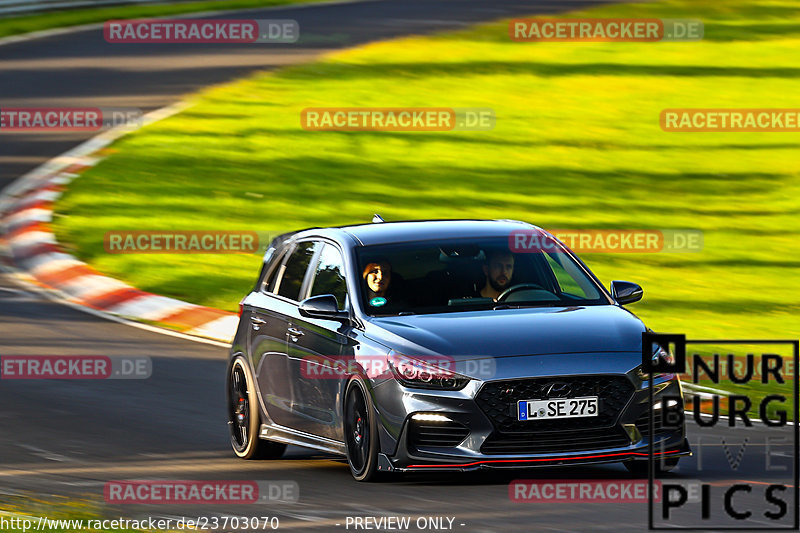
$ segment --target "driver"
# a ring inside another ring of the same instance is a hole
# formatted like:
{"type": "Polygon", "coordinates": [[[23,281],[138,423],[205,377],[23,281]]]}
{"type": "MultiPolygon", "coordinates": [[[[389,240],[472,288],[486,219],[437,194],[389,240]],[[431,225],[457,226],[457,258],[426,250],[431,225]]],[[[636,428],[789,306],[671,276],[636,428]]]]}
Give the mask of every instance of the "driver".
{"type": "Polygon", "coordinates": [[[493,298],[496,301],[500,294],[511,286],[511,281],[513,274],[515,259],[514,254],[506,250],[497,250],[488,253],[486,261],[482,267],[485,277],[485,282],[483,288],[478,291],[474,296],[479,297],[493,298]]]}

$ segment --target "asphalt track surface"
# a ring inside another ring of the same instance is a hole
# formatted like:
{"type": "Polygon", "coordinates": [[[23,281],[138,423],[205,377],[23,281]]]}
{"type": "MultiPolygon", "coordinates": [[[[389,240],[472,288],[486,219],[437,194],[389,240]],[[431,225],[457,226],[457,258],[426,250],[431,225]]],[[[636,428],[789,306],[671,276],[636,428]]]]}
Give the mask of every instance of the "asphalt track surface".
{"type": "MultiPolygon", "coordinates": [[[[514,502],[509,497],[509,483],[515,479],[632,480],[621,465],[467,474],[463,475],[419,474],[377,484],[359,484],[352,480],[346,464],[336,458],[292,447],[280,461],[240,461],[229,450],[223,397],[227,349],[160,334],[109,321],[52,301],[0,274],[0,355],[64,355],[151,356],[153,376],[145,380],[0,380],[0,494],[80,497],[101,501],[105,481],[129,479],[289,480],[300,486],[297,503],[249,505],[164,505],[108,506],[106,517],[279,516],[282,531],[354,531],[346,526],[347,517],[432,516],[454,518],[452,530],[474,533],[504,531],[642,531],[648,522],[646,503],[514,502]]],[[[434,2],[410,1],[372,2],[248,12],[249,18],[292,18],[299,21],[302,33],[316,38],[294,45],[111,45],[104,42],[100,30],[87,30],[0,46],[0,105],[9,107],[84,106],[125,106],[151,110],[174,102],[200,88],[240,77],[250,72],[308,60],[332,49],[412,33],[425,33],[508,16],[555,12],[585,6],[593,2],[486,2],[457,0],[434,2]],[[337,34],[335,42],[324,37],[337,34]]],[[[766,438],[793,434],[756,425],[746,430],[719,425],[705,430],[690,424],[690,440],[696,453],[663,481],[701,480],[713,484],[712,518],[724,516],[719,491],[735,480],[754,483],[754,493],[735,498],[739,506],[770,510],[757,488],[771,482],[791,483],[791,470],[766,470],[766,438]],[[736,469],[730,465],[741,449],[744,453],[736,469]],[[731,455],[724,454],[723,437],[731,455]]],[[[0,186],[5,186],[25,172],[87,139],[86,134],[4,134],[0,134],[0,186]]],[[[790,465],[791,449],[772,446],[771,465],[790,465]]],[[[701,524],[696,504],[682,518],[682,525],[701,524]]],[[[759,514],[749,526],[776,525],[759,514]]],[[[781,525],[792,523],[792,505],[781,525]]],[[[782,497],[792,502],[792,491],[782,497]]]]}

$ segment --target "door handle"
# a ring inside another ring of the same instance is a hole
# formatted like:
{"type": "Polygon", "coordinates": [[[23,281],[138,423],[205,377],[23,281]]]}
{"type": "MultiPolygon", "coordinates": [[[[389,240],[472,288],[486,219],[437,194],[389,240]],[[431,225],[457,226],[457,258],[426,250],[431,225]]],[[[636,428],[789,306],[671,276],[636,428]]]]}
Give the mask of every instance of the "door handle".
{"type": "Polygon", "coordinates": [[[298,329],[291,327],[289,327],[287,331],[288,331],[289,335],[293,337],[299,337],[304,335],[304,332],[298,329]]]}
{"type": "Polygon", "coordinates": [[[251,319],[251,324],[254,330],[259,330],[262,325],[266,324],[266,320],[253,316],[251,316],[250,321],[251,319]]]}

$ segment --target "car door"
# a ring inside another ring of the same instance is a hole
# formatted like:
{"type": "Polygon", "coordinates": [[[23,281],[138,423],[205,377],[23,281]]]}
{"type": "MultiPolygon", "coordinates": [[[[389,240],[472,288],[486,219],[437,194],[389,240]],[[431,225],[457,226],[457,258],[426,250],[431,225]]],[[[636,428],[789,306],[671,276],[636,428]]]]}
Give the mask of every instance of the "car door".
{"type": "Polygon", "coordinates": [[[296,244],[288,250],[268,284],[262,287],[255,300],[256,304],[250,312],[250,353],[252,354],[261,401],[267,414],[274,423],[287,427],[296,428],[299,422],[293,408],[296,383],[293,378],[286,351],[289,320],[296,312],[298,300],[308,268],[320,245],[313,241],[305,241],[296,244]]]}
{"type": "MultiPolygon", "coordinates": [[[[302,317],[298,310],[289,320],[287,351],[292,375],[296,381],[294,410],[297,416],[302,422],[302,430],[313,435],[341,441],[341,415],[340,402],[348,375],[338,369],[347,368],[348,362],[345,357],[350,326],[339,321],[302,317]]],[[[337,299],[340,310],[348,310],[350,305],[347,289],[344,262],[340,250],[333,243],[325,243],[310,268],[306,297],[333,294],[337,299]]]]}

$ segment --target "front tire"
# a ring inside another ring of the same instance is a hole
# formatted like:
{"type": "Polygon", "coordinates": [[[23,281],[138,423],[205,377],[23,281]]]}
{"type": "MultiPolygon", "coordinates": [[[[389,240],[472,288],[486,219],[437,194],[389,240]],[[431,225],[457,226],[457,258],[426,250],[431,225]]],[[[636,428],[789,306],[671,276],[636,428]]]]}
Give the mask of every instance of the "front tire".
{"type": "Polygon", "coordinates": [[[348,386],[345,397],[344,412],[344,429],[348,464],[355,480],[364,482],[376,480],[378,472],[378,437],[377,426],[370,396],[367,392],[365,384],[359,379],[352,379],[348,386]]]}
{"type": "Polygon", "coordinates": [[[286,448],[285,444],[263,440],[259,438],[258,434],[260,427],[260,416],[254,379],[246,361],[242,356],[237,356],[230,362],[228,375],[227,390],[230,438],[232,447],[235,454],[242,459],[277,459],[282,456],[286,448]]]}

